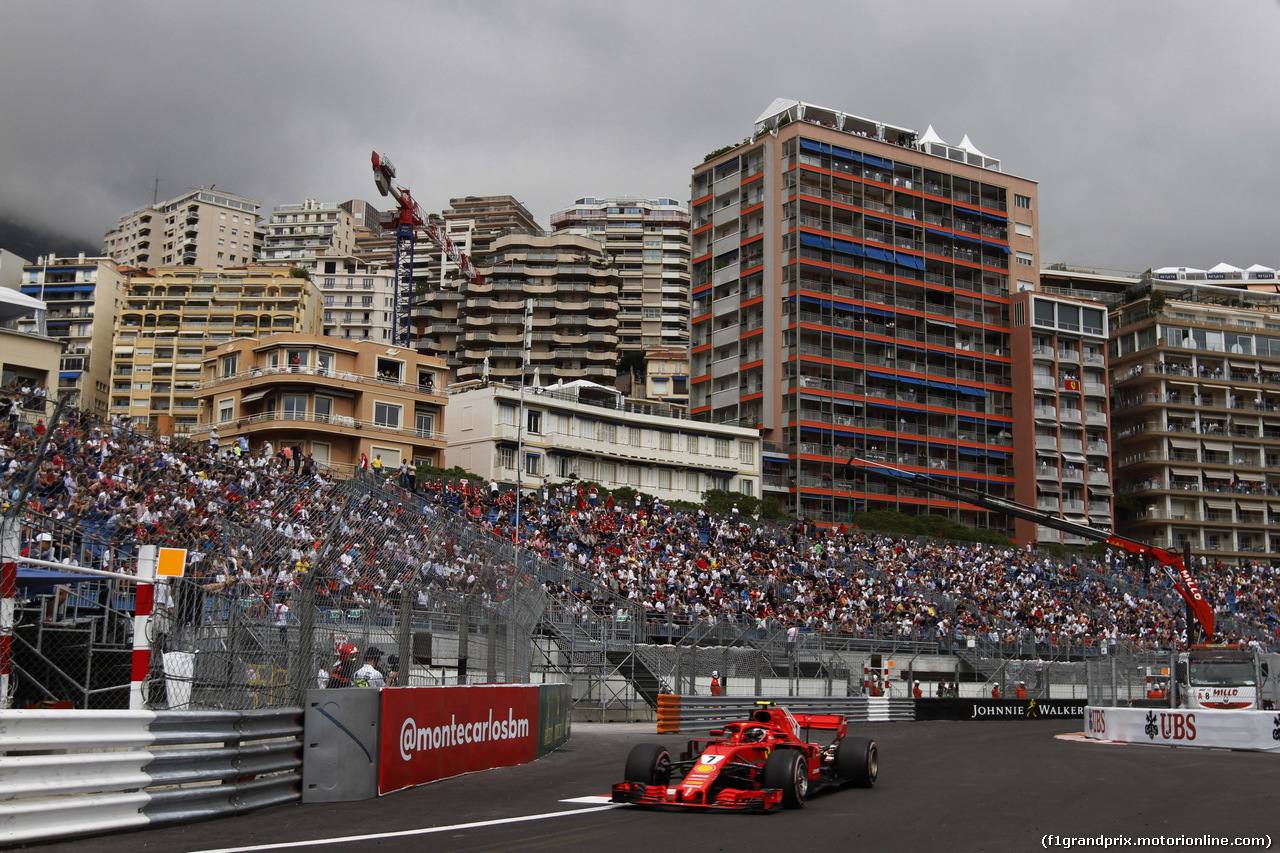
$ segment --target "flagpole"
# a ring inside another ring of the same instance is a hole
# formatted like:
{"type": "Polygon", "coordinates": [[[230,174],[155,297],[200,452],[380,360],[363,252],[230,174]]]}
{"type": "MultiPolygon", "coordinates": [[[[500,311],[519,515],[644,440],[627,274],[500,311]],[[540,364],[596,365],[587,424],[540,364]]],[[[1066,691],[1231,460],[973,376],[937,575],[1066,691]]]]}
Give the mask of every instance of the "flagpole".
{"type": "Polygon", "coordinates": [[[525,377],[531,346],[531,328],[534,300],[529,297],[526,301],[523,325],[523,347],[519,391],[516,473],[516,497],[513,541],[519,548],[521,516],[521,499],[524,465],[523,440],[523,427],[525,419],[524,403],[525,377]]]}

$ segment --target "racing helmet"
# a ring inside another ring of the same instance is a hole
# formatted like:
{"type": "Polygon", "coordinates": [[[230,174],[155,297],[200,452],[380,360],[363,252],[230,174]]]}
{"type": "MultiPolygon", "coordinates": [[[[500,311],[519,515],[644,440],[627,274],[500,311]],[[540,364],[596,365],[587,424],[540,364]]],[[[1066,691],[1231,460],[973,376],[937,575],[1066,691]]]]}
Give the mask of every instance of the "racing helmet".
{"type": "Polygon", "coordinates": [[[712,679],[713,678],[718,678],[719,676],[718,670],[713,670],[711,674],[712,679]]]}
{"type": "Polygon", "coordinates": [[[341,645],[338,649],[339,658],[353,658],[357,655],[357,650],[355,646],[349,643],[341,645]]]}
{"type": "Polygon", "coordinates": [[[745,743],[759,743],[764,741],[768,734],[767,730],[761,727],[749,727],[742,733],[741,741],[745,743]]]}

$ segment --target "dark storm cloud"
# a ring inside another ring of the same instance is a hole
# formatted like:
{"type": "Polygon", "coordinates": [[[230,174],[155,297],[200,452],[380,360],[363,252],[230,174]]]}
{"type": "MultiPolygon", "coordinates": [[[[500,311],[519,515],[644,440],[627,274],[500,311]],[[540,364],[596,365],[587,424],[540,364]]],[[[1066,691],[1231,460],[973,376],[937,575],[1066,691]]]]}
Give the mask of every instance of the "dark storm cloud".
{"type": "Polygon", "coordinates": [[[930,123],[947,142],[965,135],[1009,172],[1040,181],[1041,259],[1135,270],[1154,265],[1280,264],[1267,215],[1280,183],[1266,152],[1276,124],[1277,78],[1270,62],[1280,11],[1275,3],[1078,2],[902,3],[478,2],[474,3],[166,2],[59,3],[11,0],[0,7],[0,216],[81,238],[93,246],[122,213],[151,202],[153,177],[159,173],[161,199],[209,183],[272,205],[303,200],[377,199],[367,161],[371,148],[388,152],[426,209],[441,209],[452,195],[512,193],[545,225],[554,210],[585,194],[687,197],[689,172],[707,152],[749,135],[752,121],[775,97],[796,98],[923,131],[930,123]]]}

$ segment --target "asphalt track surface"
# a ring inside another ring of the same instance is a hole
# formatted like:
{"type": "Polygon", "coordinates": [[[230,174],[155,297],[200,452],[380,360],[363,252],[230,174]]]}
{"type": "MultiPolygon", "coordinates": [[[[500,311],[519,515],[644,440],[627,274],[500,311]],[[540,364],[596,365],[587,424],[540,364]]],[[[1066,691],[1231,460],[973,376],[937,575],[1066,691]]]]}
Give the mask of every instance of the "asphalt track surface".
{"type": "MultiPolygon", "coordinates": [[[[1280,755],[1200,749],[1073,742],[1054,737],[1077,729],[1070,720],[882,723],[851,726],[856,733],[876,739],[880,747],[880,781],[873,790],[837,790],[812,797],[802,810],[765,814],[662,811],[564,801],[608,794],[612,783],[621,779],[627,751],[637,742],[658,742],[677,753],[687,736],[656,736],[652,724],[574,724],[572,740],[557,752],[528,765],[475,773],[360,803],[279,806],[235,818],[32,846],[32,850],[84,853],[299,850],[308,853],[538,851],[776,851],[845,850],[1016,851],[1042,849],[1042,836],[1264,836],[1280,844],[1280,811],[1277,807],[1280,755]]],[[[1163,849],[1226,849],[1180,845],[1163,849]]]]}

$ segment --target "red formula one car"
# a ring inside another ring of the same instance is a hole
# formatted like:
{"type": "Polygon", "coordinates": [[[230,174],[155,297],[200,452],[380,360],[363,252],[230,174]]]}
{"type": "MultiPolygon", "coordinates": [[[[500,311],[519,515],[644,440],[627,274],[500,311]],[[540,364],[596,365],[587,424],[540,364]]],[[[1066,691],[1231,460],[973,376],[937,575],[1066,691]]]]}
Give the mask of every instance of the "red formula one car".
{"type": "Polygon", "coordinates": [[[679,760],[674,760],[663,746],[641,743],[632,749],[626,763],[625,781],[612,786],[612,802],[649,806],[671,806],[769,811],[779,807],[800,809],[810,793],[825,787],[848,786],[873,787],[878,773],[878,750],[874,741],[861,737],[846,737],[847,722],[842,715],[792,714],[784,708],[766,706],[754,711],[750,720],[731,723],[711,732],[712,739],[692,739],[679,760]],[[807,741],[811,730],[835,733],[829,747],[807,741]]]}

